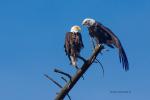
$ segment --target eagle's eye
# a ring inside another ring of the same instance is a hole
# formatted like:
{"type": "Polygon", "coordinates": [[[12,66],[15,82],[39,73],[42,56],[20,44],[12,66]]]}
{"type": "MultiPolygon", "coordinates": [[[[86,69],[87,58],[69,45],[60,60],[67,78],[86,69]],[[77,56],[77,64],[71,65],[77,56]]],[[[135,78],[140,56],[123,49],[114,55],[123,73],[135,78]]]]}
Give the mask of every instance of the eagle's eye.
{"type": "Polygon", "coordinates": [[[85,24],[88,24],[88,21],[86,21],[85,24]]]}

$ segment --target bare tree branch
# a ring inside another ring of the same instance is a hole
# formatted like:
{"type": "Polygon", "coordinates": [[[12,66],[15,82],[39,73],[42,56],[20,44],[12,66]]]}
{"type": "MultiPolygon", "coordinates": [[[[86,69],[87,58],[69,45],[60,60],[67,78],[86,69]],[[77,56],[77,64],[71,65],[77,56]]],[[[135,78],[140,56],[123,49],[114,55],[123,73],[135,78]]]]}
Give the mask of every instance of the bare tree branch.
{"type": "Polygon", "coordinates": [[[101,53],[101,51],[104,47],[101,45],[97,45],[95,48],[93,53],[91,57],[87,60],[86,61],[82,66],[81,69],[79,69],[77,73],[71,78],[71,82],[70,80],[61,90],[60,93],[56,96],[55,100],[63,100],[65,97],[74,86],[77,82],[83,75],[88,69],[95,60],[97,56],[99,53],[100,51],[101,53]]]}
{"type": "Polygon", "coordinates": [[[69,75],[69,74],[62,71],[58,69],[54,69],[54,72],[62,74],[66,76],[71,80],[71,75],[69,75]]]}
{"type": "MultiPolygon", "coordinates": [[[[46,74],[43,75],[50,80],[60,88],[63,88],[61,85],[49,76],[46,74]]],[[[70,100],[71,100],[71,98],[69,94],[66,94],[69,99],[70,100]]],[[[60,93],[55,93],[58,94],[60,93]]]]}
{"type": "Polygon", "coordinates": [[[65,81],[67,84],[67,80],[63,77],[60,78],[65,81]]]}
{"type": "Polygon", "coordinates": [[[67,95],[69,99],[70,100],[71,100],[71,98],[69,94],[67,94],[67,95]]]}
{"type": "Polygon", "coordinates": [[[80,58],[85,64],[86,60],[86,59],[81,56],[78,55],[79,60],[80,58]]]}
{"type": "Polygon", "coordinates": [[[43,75],[50,80],[60,88],[62,88],[62,86],[57,82],[49,76],[46,74],[43,75]]]}

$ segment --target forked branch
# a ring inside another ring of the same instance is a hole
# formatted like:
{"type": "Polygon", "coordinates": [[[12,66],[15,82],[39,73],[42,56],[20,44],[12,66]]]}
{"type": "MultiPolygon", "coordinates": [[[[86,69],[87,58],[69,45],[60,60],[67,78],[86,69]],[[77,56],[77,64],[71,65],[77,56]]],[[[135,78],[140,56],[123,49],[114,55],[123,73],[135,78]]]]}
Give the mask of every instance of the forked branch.
{"type": "Polygon", "coordinates": [[[61,90],[56,97],[55,100],[63,100],[65,97],[67,95],[77,82],[83,75],[88,69],[95,60],[98,55],[104,47],[101,45],[97,45],[95,48],[93,53],[90,58],[85,61],[81,68],[82,69],[79,69],[75,75],[71,77],[71,80],[67,83],[66,84],[62,89],[61,87],[61,90]]]}

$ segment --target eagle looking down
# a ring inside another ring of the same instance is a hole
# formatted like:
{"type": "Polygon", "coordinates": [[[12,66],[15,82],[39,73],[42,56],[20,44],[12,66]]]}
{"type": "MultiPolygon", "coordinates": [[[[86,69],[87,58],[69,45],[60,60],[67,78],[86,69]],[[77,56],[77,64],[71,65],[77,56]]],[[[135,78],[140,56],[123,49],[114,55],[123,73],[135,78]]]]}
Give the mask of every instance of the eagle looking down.
{"type": "Polygon", "coordinates": [[[80,57],[80,52],[83,47],[84,49],[83,41],[82,43],[81,28],[78,26],[76,25],[72,27],[70,32],[67,32],[65,38],[65,42],[64,46],[66,54],[68,57],[70,61],[70,64],[77,68],[78,70],[77,63],[77,59],[79,55],[80,57]]]}
{"type": "Polygon", "coordinates": [[[120,40],[118,38],[111,30],[100,23],[96,21],[95,20],[90,18],[87,18],[83,20],[82,25],[86,26],[88,28],[89,34],[92,39],[93,44],[94,44],[93,39],[95,39],[96,43],[99,44],[104,44],[112,48],[114,48],[114,46],[119,50],[119,54],[120,62],[122,62],[123,67],[126,71],[129,70],[129,65],[127,57],[122,45],[121,44],[120,40]]]}

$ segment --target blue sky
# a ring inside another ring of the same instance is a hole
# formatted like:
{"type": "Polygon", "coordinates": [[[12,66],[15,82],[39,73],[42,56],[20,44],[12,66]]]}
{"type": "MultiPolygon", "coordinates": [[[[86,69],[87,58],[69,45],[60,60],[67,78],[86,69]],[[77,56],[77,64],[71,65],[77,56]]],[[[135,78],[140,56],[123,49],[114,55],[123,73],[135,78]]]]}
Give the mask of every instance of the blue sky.
{"type": "MultiPolygon", "coordinates": [[[[150,32],[149,28],[150,24],[150,0],[126,0],[124,1],[118,0],[51,0],[0,0],[0,81],[0,100],[54,100],[55,93],[61,90],[43,76],[45,73],[51,76],[63,84],[59,76],[52,72],[56,67],[72,74],[76,73],[74,68],[70,67],[68,59],[65,55],[63,46],[64,42],[65,32],[69,31],[72,25],[81,25],[82,20],[87,17],[93,18],[99,21],[111,29],[119,37],[126,52],[127,53],[130,65],[130,71],[124,72],[118,58],[117,50],[108,48],[110,51],[98,56],[98,58],[103,64],[105,71],[105,76],[102,78],[102,72],[100,68],[97,64],[93,64],[84,76],[85,76],[85,80],[80,80],[70,93],[73,100],[121,100],[140,100],[144,98],[147,100],[150,99],[149,93],[150,89],[149,85],[150,83],[149,73],[150,69],[150,52],[149,54],[150,48],[150,32]],[[110,93],[110,91],[131,91],[131,93],[110,93]]],[[[84,57],[89,57],[91,53],[91,48],[89,36],[86,27],[81,26],[82,30],[83,40],[85,47],[81,53],[84,57]]]]}

